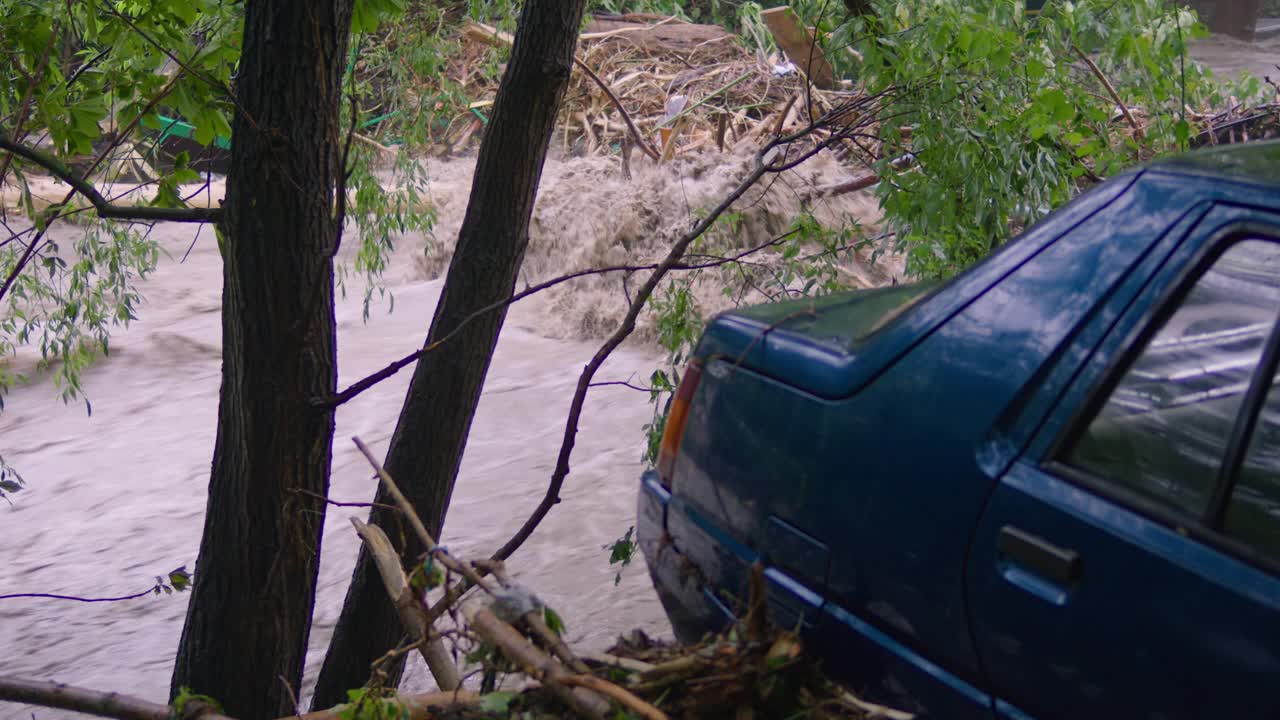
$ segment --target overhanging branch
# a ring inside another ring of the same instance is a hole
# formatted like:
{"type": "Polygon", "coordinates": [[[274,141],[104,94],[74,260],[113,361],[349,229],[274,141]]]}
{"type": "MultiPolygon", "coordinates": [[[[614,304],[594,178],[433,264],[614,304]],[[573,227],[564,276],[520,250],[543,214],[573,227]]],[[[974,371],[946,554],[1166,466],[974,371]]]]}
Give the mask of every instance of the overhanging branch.
{"type": "Polygon", "coordinates": [[[0,149],[44,168],[69,185],[88,200],[101,218],[142,221],[161,221],[198,223],[217,222],[222,212],[221,208],[172,208],[141,206],[123,206],[111,204],[89,181],[79,177],[58,159],[44,152],[14,141],[6,133],[0,133],[0,149]]]}

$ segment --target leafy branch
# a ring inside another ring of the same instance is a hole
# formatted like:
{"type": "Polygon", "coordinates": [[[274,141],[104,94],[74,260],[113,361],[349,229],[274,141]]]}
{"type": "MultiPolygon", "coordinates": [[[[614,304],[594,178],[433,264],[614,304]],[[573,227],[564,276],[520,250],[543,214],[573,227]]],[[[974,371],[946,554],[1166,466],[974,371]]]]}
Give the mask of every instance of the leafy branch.
{"type": "Polygon", "coordinates": [[[163,221],[197,223],[218,222],[222,213],[221,208],[177,208],[146,206],[126,206],[114,205],[106,198],[87,180],[78,176],[62,162],[52,155],[14,141],[7,133],[0,132],[0,149],[40,166],[68,184],[91,203],[101,218],[140,221],[163,221]]]}

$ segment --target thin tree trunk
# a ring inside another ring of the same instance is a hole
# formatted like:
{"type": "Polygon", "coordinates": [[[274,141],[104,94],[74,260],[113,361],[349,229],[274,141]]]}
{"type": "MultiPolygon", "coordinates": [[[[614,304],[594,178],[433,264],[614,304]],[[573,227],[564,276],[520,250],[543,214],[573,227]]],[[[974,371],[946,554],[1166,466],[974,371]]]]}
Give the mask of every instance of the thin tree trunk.
{"type": "Polygon", "coordinates": [[[232,154],[221,232],[223,239],[223,370],[217,430],[205,522],[193,588],[171,683],[174,695],[183,687],[219,699],[228,714],[246,720],[277,717],[294,712],[293,698],[300,685],[311,620],[325,506],[308,492],[324,496],[328,487],[334,411],[312,407],[311,400],[335,391],[336,367],[332,256],[339,236],[334,190],[339,174],[339,102],[354,0],[259,0],[246,5],[232,154]]]}
{"type": "MultiPolygon", "coordinates": [[[[535,195],[560,102],[567,87],[585,0],[526,0],[511,55],[479,153],[468,208],[426,342],[444,336],[471,312],[511,296],[526,247],[535,195]]],[[[385,463],[434,536],[439,537],[470,426],[506,311],[490,313],[469,324],[461,334],[418,361],[385,463]]],[[[368,552],[362,547],[338,624],[319,677],[312,707],[326,707],[345,700],[344,690],[362,685],[368,678],[370,664],[394,646],[404,634],[368,552]]],[[[396,517],[376,506],[369,521],[386,529],[406,560],[418,557],[424,549],[398,530],[396,517]]],[[[390,504],[380,488],[375,503],[390,504]]]]}

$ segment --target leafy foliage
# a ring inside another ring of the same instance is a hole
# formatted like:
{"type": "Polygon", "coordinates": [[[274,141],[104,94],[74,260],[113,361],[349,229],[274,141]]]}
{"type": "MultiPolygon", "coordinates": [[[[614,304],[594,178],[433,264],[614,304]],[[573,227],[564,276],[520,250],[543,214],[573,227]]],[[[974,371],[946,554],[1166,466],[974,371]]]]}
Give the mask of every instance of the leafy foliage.
{"type": "MultiPolygon", "coordinates": [[[[928,0],[876,0],[873,14],[853,18],[832,30],[828,45],[856,45],[865,59],[856,68],[867,91],[891,94],[878,135],[865,141],[879,146],[877,169],[885,180],[877,188],[889,230],[896,232],[898,248],[907,253],[910,273],[926,277],[947,277],[983,257],[1009,237],[1061,205],[1085,187],[1134,164],[1188,147],[1191,131],[1186,109],[1223,105],[1225,94],[1209,73],[1187,57],[1187,42],[1206,33],[1192,11],[1158,0],[1051,2],[1038,17],[1025,14],[1021,2],[932,2],[928,0]],[[1135,129],[1113,99],[1108,83],[1137,119],[1135,129]]],[[[1233,89],[1238,97],[1258,94],[1257,81],[1233,89]]]]}
{"type": "Polygon", "coordinates": [[[619,569],[615,576],[615,585],[620,584],[622,570],[629,566],[633,560],[638,547],[634,539],[634,526],[628,528],[625,534],[610,545],[606,545],[604,549],[609,550],[610,554],[609,561],[610,565],[619,565],[619,569]]]}
{"type": "Polygon", "coordinates": [[[181,687],[172,704],[172,717],[179,718],[187,717],[188,705],[194,702],[209,708],[214,712],[221,714],[223,710],[221,704],[214,698],[207,695],[195,693],[186,687],[181,687]]]}
{"type": "Polygon", "coordinates": [[[411,716],[410,709],[394,697],[394,692],[379,688],[360,688],[346,691],[350,702],[343,706],[338,715],[341,720],[408,720],[411,716]]]}
{"type": "MultiPolygon", "coordinates": [[[[231,134],[232,79],[239,60],[244,6],[231,0],[93,0],[81,3],[34,3],[23,0],[0,0],[0,36],[14,41],[0,68],[6,81],[0,89],[0,131],[18,141],[42,145],[78,173],[90,173],[92,182],[112,184],[127,180],[125,169],[156,171],[157,131],[165,127],[160,115],[177,116],[194,126],[194,140],[204,146],[231,134]]],[[[109,354],[111,332],[135,319],[143,299],[136,285],[156,268],[160,249],[145,226],[94,219],[83,224],[78,239],[68,240],[68,233],[49,231],[52,222],[87,218],[84,202],[48,204],[31,192],[31,179],[41,168],[6,156],[0,158],[0,182],[17,186],[27,222],[0,243],[0,274],[7,287],[0,298],[0,362],[25,344],[39,348],[38,372],[51,371],[64,402],[83,397],[81,374],[95,359],[109,354]]],[[[364,278],[366,315],[397,233],[431,230],[435,214],[421,196],[423,169],[402,155],[387,182],[373,149],[357,143],[351,161],[349,217],[358,224],[360,243],[350,267],[340,267],[340,282],[353,272],[364,278]]],[[[192,184],[200,179],[187,153],[179,153],[170,166],[140,183],[154,187],[148,205],[184,207],[192,184]]],[[[405,9],[406,0],[357,0],[353,31],[359,36],[373,31],[405,9]]],[[[0,410],[5,390],[26,377],[0,363],[0,410]]]]}

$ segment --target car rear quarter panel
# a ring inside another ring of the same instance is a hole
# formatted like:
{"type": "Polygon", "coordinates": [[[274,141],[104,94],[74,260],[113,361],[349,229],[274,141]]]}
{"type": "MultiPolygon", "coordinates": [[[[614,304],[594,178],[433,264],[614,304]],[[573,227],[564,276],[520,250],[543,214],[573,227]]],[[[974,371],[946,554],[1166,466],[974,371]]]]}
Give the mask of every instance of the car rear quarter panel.
{"type": "Polygon", "coordinates": [[[1129,271],[1194,202],[1194,189],[1168,179],[1143,177],[1129,191],[1013,267],[994,286],[970,288],[971,299],[935,330],[920,337],[900,358],[857,392],[843,398],[825,398],[799,391],[714,352],[714,340],[701,348],[707,367],[693,403],[676,468],[667,528],[674,542],[718,588],[734,592],[744,588],[746,565],[756,553],[827,599],[829,618],[844,612],[872,626],[974,687],[983,684],[968,626],[962,585],[964,560],[971,533],[995,479],[979,465],[977,450],[1002,410],[1129,271]],[[799,558],[770,546],[770,532],[779,519],[828,550],[799,558]]]}

